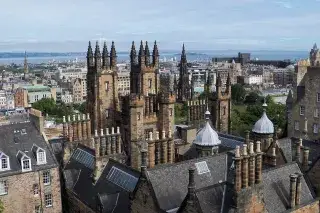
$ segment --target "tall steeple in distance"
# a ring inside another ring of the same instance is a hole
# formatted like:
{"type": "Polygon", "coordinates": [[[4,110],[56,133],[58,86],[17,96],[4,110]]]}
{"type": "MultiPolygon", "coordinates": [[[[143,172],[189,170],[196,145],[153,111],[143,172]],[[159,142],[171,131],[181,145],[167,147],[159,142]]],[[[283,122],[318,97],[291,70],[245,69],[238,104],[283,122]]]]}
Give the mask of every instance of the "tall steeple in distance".
{"type": "Polygon", "coordinates": [[[96,72],[100,72],[101,70],[101,56],[100,49],[98,41],[96,43],[94,58],[96,71],[96,72]]]}
{"type": "Polygon", "coordinates": [[[110,56],[110,62],[111,68],[116,68],[117,62],[117,56],[114,42],[113,40],[112,42],[110,56]]]}
{"type": "Polygon", "coordinates": [[[153,55],[152,53],[153,59],[153,66],[156,67],[158,66],[159,60],[159,52],[158,47],[156,41],[154,42],[153,55]]]}
{"type": "Polygon", "coordinates": [[[187,63],[187,59],[185,50],[185,46],[183,42],[182,52],[181,57],[181,63],[187,63]]]}
{"type": "Polygon", "coordinates": [[[28,76],[28,71],[29,73],[28,67],[27,54],[25,50],[24,63],[24,79],[27,80],[28,76]]]}
{"type": "Polygon", "coordinates": [[[149,66],[150,64],[150,53],[148,45],[148,43],[146,40],[145,49],[145,62],[146,66],[149,66]]]}
{"type": "MultiPolygon", "coordinates": [[[[94,65],[94,61],[93,52],[91,45],[91,42],[89,41],[87,53],[87,64],[88,68],[91,67],[95,66],[94,65]]],[[[89,72],[89,69],[88,70],[89,72]]]]}
{"type": "Polygon", "coordinates": [[[134,41],[132,41],[132,43],[130,55],[131,65],[136,65],[137,63],[137,54],[134,41]]]}
{"type": "Polygon", "coordinates": [[[145,53],[143,45],[143,41],[141,40],[139,51],[138,62],[139,62],[139,66],[141,67],[145,65],[145,53]]]}
{"type": "Polygon", "coordinates": [[[110,60],[108,51],[106,42],[104,42],[104,44],[102,54],[102,65],[103,69],[109,69],[110,67],[110,60]]]}

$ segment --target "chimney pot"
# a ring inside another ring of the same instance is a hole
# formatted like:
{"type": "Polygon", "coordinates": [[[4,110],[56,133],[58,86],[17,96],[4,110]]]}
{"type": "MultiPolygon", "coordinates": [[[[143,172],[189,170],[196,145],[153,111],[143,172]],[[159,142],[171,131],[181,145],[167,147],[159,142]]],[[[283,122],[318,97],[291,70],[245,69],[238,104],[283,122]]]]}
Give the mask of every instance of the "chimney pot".
{"type": "Polygon", "coordinates": [[[114,127],[112,127],[111,130],[111,134],[114,134],[114,127]]]}
{"type": "Polygon", "coordinates": [[[151,132],[149,132],[149,140],[152,141],[153,139],[153,133],[151,132]]]}
{"type": "Polygon", "coordinates": [[[290,177],[290,208],[294,208],[296,204],[296,187],[297,175],[295,174],[291,174],[290,177]]]}
{"type": "Polygon", "coordinates": [[[66,117],[64,115],[63,117],[63,123],[67,122],[66,121],[66,117]]]}
{"type": "Polygon", "coordinates": [[[261,152],[261,143],[262,142],[258,141],[256,143],[256,152],[259,153],[261,152]]]}
{"type": "Polygon", "coordinates": [[[247,145],[245,143],[243,146],[243,155],[246,156],[247,154],[247,145]]]}
{"type": "Polygon", "coordinates": [[[250,146],[250,154],[254,154],[254,145],[251,141],[250,146]]]}
{"type": "Polygon", "coordinates": [[[172,134],[171,127],[168,132],[168,138],[171,138],[172,136],[172,134]]]}
{"type": "Polygon", "coordinates": [[[109,128],[106,128],[106,135],[109,135],[109,128]]]}
{"type": "Polygon", "coordinates": [[[159,131],[156,131],[156,140],[159,140],[159,131]]]}
{"type": "Polygon", "coordinates": [[[101,129],[101,136],[105,135],[104,134],[103,129],[101,129]]]}
{"type": "Polygon", "coordinates": [[[117,130],[117,134],[120,134],[120,127],[118,125],[117,130]]]}
{"type": "Polygon", "coordinates": [[[165,139],[166,137],[164,129],[162,132],[162,139],[165,139]]]}
{"type": "Polygon", "coordinates": [[[76,121],[76,118],[74,114],[73,117],[73,121],[76,121]]]}
{"type": "Polygon", "coordinates": [[[98,132],[96,128],[95,131],[95,137],[98,137],[98,132]]]}
{"type": "Polygon", "coordinates": [[[86,120],[86,118],[85,114],[82,114],[82,120],[86,120]]]}
{"type": "Polygon", "coordinates": [[[236,158],[240,158],[240,146],[236,146],[235,152],[235,156],[236,158]]]}
{"type": "Polygon", "coordinates": [[[81,121],[81,116],[82,115],[78,114],[78,121],[81,121]]]}
{"type": "Polygon", "coordinates": [[[71,116],[69,114],[68,116],[68,122],[72,121],[71,120],[71,116]]]}
{"type": "Polygon", "coordinates": [[[87,120],[90,120],[90,115],[91,114],[87,113],[87,120]]]}
{"type": "Polygon", "coordinates": [[[276,148],[274,146],[272,149],[272,156],[276,156],[276,148]]]}

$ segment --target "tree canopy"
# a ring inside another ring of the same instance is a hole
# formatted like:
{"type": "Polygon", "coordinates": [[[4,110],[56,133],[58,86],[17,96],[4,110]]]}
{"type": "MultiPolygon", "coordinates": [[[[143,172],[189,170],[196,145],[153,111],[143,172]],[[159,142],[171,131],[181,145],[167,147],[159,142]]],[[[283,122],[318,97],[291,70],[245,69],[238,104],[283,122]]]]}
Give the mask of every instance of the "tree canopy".
{"type": "Polygon", "coordinates": [[[231,89],[231,93],[232,101],[235,103],[243,103],[244,100],[246,95],[246,92],[244,88],[241,84],[236,84],[232,85],[231,89]]]}

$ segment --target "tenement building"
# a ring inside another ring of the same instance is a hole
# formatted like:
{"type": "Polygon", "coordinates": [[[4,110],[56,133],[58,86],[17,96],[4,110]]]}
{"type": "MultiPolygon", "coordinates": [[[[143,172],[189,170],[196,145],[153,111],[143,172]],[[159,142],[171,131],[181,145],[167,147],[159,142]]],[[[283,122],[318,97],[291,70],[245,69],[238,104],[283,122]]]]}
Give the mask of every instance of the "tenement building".
{"type": "MultiPolygon", "coordinates": [[[[5,125],[1,126],[0,131],[0,154],[1,158],[0,165],[0,199],[3,203],[4,211],[9,213],[14,212],[33,212],[62,213],[60,186],[59,170],[58,164],[49,147],[43,134],[41,126],[41,120],[37,119],[38,123],[27,122],[5,125]]],[[[35,116],[41,118],[37,114],[41,112],[33,110],[30,114],[30,121],[35,116]]]]}
{"type": "Polygon", "coordinates": [[[297,137],[301,137],[306,139],[315,140],[319,140],[319,128],[320,123],[319,119],[320,103],[320,88],[319,84],[320,78],[320,52],[316,44],[311,48],[309,60],[305,60],[299,61],[295,68],[295,72],[293,84],[293,90],[289,94],[287,100],[288,126],[288,132],[289,136],[297,137]]]}

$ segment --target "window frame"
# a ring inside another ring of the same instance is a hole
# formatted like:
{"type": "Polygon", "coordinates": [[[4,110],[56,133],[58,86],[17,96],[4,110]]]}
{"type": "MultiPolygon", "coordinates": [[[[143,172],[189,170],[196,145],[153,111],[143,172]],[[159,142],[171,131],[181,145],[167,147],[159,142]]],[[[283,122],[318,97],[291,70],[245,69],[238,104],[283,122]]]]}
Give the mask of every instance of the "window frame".
{"type": "Polygon", "coordinates": [[[313,129],[313,134],[318,134],[319,132],[319,125],[316,123],[314,123],[312,127],[313,129]],[[316,130],[316,131],[315,132],[315,130],[316,130]]]}
{"type": "Polygon", "coordinates": [[[314,112],[314,116],[315,118],[319,118],[319,109],[317,108],[315,108],[314,112]]]}
{"type": "Polygon", "coordinates": [[[317,96],[317,102],[320,102],[320,93],[318,91],[317,96]]]}
{"type": "Polygon", "coordinates": [[[0,195],[7,195],[8,193],[8,181],[6,180],[0,180],[0,195]]]}
{"type": "Polygon", "coordinates": [[[3,171],[10,170],[10,161],[8,156],[3,153],[1,158],[0,165],[0,171],[3,171]],[[7,161],[6,162],[7,167],[5,168],[3,168],[3,160],[7,161]]]}
{"type": "Polygon", "coordinates": [[[43,171],[42,175],[43,181],[42,181],[44,185],[50,185],[51,183],[51,174],[49,170],[45,171],[43,171]]]}
{"type": "Polygon", "coordinates": [[[299,112],[300,116],[304,116],[305,114],[305,106],[301,105],[299,109],[299,112]]]}
{"type": "Polygon", "coordinates": [[[27,157],[24,158],[24,157],[21,158],[21,162],[22,172],[32,171],[30,170],[32,170],[31,165],[31,159],[27,157]],[[30,168],[24,168],[24,162],[27,161],[28,161],[28,167],[30,168]]]}
{"type": "Polygon", "coordinates": [[[46,158],[46,154],[45,150],[44,150],[40,148],[39,147],[36,153],[37,157],[37,164],[39,165],[46,164],[47,163],[46,158]],[[40,159],[40,154],[43,155],[43,159],[41,162],[40,159]]]}
{"type": "Polygon", "coordinates": [[[38,196],[39,194],[39,184],[33,184],[33,192],[34,196],[38,196]]]}
{"type": "Polygon", "coordinates": [[[44,195],[44,199],[45,207],[48,208],[53,206],[53,198],[52,193],[49,193],[44,195]],[[51,203],[52,204],[47,204],[47,202],[51,203]],[[47,197],[48,195],[49,197],[50,198],[47,197]]]}

